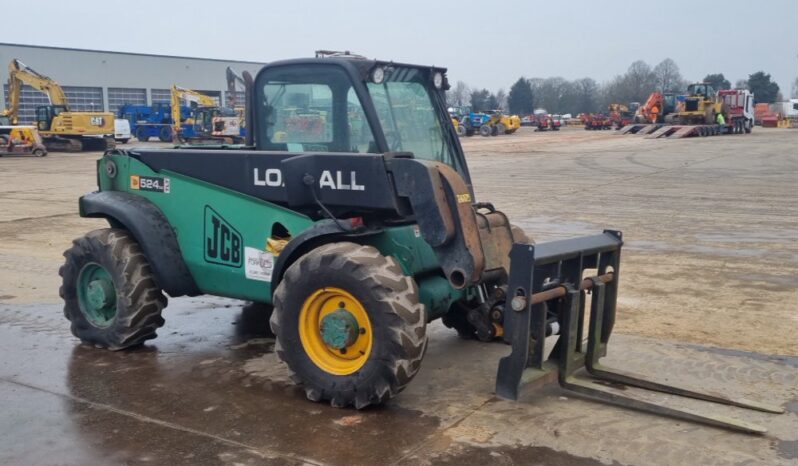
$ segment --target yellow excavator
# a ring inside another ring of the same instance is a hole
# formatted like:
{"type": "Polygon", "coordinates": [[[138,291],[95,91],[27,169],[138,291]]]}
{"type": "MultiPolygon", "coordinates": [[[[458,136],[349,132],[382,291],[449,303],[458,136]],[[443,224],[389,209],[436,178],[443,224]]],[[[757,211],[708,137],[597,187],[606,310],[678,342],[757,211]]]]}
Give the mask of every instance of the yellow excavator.
{"type": "Polygon", "coordinates": [[[2,112],[2,117],[6,117],[12,125],[18,124],[18,115],[20,107],[20,99],[23,85],[27,85],[46,94],[50,105],[38,106],[35,114],[36,126],[48,150],[74,152],[85,150],[94,150],[101,151],[114,147],[114,114],[109,112],[99,112],[71,111],[65,92],[56,81],[30,68],[17,59],[13,59],[9,64],[8,95],[9,108],[2,112]]]}
{"type": "Polygon", "coordinates": [[[209,96],[193,90],[174,85],[171,89],[171,106],[174,142],[192,142],[207,141],[229,143],[237,143],[242,141],[239,119],[234,110],[220,107],[214,97],[209,96]],[[183,100],[187,101],[192,108],[190,117],[181,122],[181,105],[183,100]]]}

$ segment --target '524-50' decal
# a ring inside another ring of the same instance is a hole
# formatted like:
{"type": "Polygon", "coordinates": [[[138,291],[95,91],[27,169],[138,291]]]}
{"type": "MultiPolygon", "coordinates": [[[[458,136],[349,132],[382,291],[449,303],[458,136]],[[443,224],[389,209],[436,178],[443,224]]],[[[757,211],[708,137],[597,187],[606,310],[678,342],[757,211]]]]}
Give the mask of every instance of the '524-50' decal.
{"type": "Polygon", "coordinates": [[[168,194],[170,193],[170,179],[162,177],[152,177],[135,175],[131,175],[130,180],[130,188],[134,190],[157,192],[168,194]]]}

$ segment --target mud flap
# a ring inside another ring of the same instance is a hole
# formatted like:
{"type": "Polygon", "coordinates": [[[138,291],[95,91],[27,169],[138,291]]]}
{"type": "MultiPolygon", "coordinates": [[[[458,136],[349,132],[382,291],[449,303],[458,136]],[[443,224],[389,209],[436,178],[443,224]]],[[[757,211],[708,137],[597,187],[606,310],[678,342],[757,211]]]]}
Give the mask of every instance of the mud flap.
{"type": "Polygon", "coordinates": [[[718,394],[700,392],[647,380],[639,376],[606,368],[598,362],[606,354],[608,341],[614,324],[620,268],[620,255],[623,242],[621,232],[607,230],[603,234],[534,245],[515,243],[510,254],[511,262],[508,292],[504,315],[504,338],[512,347],[511,353],[500,360],[495,392],[502,398],[517,400],[521,386],[543,381],[555,375],[563,388],[599,400],[648,412],[749,433],[763,434],[767,431],[762,427],[726,417],[703,414],[687,409],[675,409],[622,395],[610,389],[573,377],[582,367],[595,378],[645,389],[772,413],[782,413],[783,409],[747,400],[731,399],[718,394]],[[544,347],[546,336],[561,334],[549,358],[545,360],[544,347]],[[586,293],[592,294],[589,323],[585,329],[586,293]],[[583,337],[586,329],[587,333],[586,345],[583,337]]]}

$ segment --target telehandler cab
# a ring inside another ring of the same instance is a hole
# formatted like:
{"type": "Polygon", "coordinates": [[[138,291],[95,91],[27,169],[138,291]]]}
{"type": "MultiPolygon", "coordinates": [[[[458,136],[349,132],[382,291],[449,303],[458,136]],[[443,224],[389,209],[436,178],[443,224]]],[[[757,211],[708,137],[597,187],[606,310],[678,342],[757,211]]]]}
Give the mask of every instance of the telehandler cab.
{"type": "Polygon", "coordinates": [[[614,326],[622,237],[619,231],[534,245],[491,204],[475,200],[467,165],[443,99],[447,86],[446,69],[340,56],[275,62],[264,67],[254,79],[247,75],[247,141],[245,145],[108,151],[97,163],[99,190],[79,198],[81,216],[106,218],[111,228],[91,231],[66,251],[61,292],[73,334],[85,342],[117,351],[155,337],[168,296],[216,295],[274,304],[270,322],[276,338],[276,352],[311,400],[359,408],[381,403],[401,392],[418,372],[427,344],[426,323],[439,318],[463,336],[503,340],[511,345],[511,353],[500,361],[496,385],[497,395],[516,400],[521,383],[558,370],[562,386],[615,403],[749,432],[764,431],[747,423],[648,404],[570,377],[583,366],[599,377],[626,384],[762,410],[779,411],[761,405],[689,391],[607,371],[598,364],[614,326]],[[552,355],[545,362],[544,339],[560,334],[552,355]],[[585,324],[587,292],[591,293],[589,322],[585,324]]]}

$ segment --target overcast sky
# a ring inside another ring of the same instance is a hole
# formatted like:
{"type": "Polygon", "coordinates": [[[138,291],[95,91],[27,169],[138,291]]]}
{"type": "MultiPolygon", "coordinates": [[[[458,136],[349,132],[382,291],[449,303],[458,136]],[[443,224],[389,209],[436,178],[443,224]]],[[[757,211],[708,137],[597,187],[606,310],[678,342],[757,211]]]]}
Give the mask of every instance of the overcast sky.
{"type": "Polygon", "coordinates": [[[562,76],[568,80],[588,76],[602,82],[624,72],[634,60],[641,59],[653,66],[667,56],[675,60],[687,80],[699,80],[709,73],[723,72],[732,83],[760,69],[771,74],[787,97],[798,70],[798,0],[753,0],[643,2],[639,1],[470,1],[446,2],[407,0],[333,2],[321,0],[258,1],[254,0],[134,1],[123,2],[41,0],[34,17],[8,15],[0,31],[0,42],[258,61],[309,56],[317,49],[351,50],[369,57],[449,67],[450,81],[462,80],[473,86],[507,89],[519,76],[532,77],[562,76]]]}

